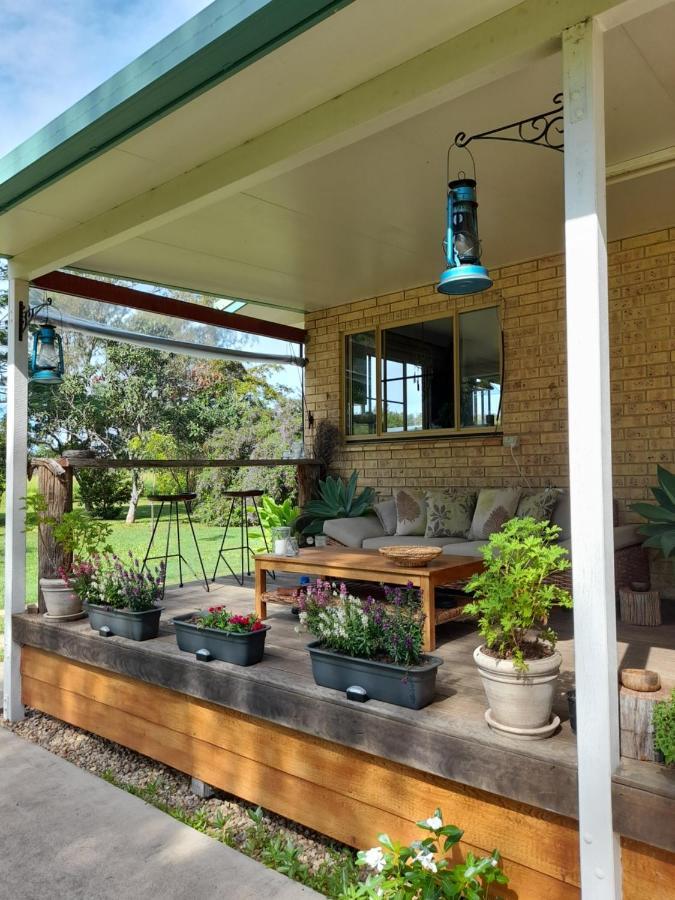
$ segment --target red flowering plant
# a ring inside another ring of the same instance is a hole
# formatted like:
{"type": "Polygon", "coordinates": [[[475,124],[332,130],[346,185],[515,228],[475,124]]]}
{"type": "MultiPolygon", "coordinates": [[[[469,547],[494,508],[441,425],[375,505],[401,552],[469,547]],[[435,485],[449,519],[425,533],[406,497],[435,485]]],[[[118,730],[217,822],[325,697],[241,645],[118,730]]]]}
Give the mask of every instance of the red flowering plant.
{"type": "Polygon", "coordinates": [[[256,632],[264,629],[264,623],[252,612],[246,615],[231,614],[224,606],[212,606],[204,613],[196,614],[193,620],[196,625],[201,628],[211,628],[232,633],[241,634],[256,632]]]}

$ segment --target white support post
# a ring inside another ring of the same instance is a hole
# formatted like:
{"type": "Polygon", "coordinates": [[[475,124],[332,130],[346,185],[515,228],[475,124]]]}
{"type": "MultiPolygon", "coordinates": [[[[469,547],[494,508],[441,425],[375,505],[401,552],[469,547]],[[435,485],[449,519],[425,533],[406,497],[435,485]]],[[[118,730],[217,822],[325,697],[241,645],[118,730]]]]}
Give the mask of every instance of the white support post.
{"type": "Polygon", "coordinates": [[[28,367],[27,332],[19,342],[19,302],[27,306],[29,301],[29,282],[13,278],[10,265],[8,323],[7,394],[6,518],[5,555],[5,596],[4,683],[3,716],[12,721],[23,719],[24,711],[21,699],[20,668],[20,646],[13,641],[12,615],[24,611],[26,594],[25,590],[26,576],[25,499],[27,488],[27,415],[28,367]]]}
{"type": "Polygon", "coordinates": [[[619,745],[612,494],[605,171],[603,62],[602,31],[597,22],[589,19],[563,32],[564,139],[567,348],[570,484],[574,601],[574,635],[577,705],[577,742],[581,875],[582,896],[591,900],[614,900],[621,897],[620,843],[612,825],[612,775],[619,762],[619,745]]]}

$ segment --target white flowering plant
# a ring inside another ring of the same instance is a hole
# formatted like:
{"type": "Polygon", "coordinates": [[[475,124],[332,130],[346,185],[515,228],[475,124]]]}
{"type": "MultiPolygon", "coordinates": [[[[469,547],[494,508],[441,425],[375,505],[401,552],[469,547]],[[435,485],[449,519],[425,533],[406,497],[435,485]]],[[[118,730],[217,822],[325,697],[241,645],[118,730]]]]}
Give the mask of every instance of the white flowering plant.
{"type": "Polygon", "coordinates": [[[363,600],[350,594],[344,582],[339,585],[319,579],[297,595],[301,628],[313,634],[325,648],[351,656],[408,666],[420,664],[422,654],[424,614],[421,607],[419,590],[411,584],[397,588],[384,587],[384,599],[380,601],[369,596],[363,600]]]}
{"type": "Polygon", "coordinates": [[[483,900],[498,897],[491,885],[507,885],[508,879],[499,866],[499,854],[497,850],[482,859],[468,852],[463,862],[452,865],[446,856],[462,837],[462,830],[451,824],[444,824],[441,810],[437,809],[433,816],[416,824],[428,833],[426,837],[407,846],[396,843],[384,834],[379,836],[379,846],[360,852],[356,862],[368,872],[366,880],[350,885],[341,895],[340,900],[438,900],[445,898],[456,900],[483,900]]]}

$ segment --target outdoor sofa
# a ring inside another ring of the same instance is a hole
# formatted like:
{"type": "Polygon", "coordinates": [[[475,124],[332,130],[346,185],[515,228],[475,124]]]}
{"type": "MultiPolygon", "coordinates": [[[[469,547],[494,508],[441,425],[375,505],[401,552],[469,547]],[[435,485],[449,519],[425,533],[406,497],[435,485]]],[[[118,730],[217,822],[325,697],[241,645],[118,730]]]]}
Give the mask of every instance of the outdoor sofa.
{"type": "MultiPolygon", "coordinates": [[[[435,537],[424,534],[397,534],[392,527],[393,521],[385,522],[374,511],[360,517],[329,520],[324,523],[324,533],[328,539],[329,544],[353,548],[373,549],[394,545],[411,545],[440,546],[443,554],[452,555],[480,556],[482,547],[487,543],[487,538],[471,539],[471,533],[466,537],[435,537]]],[[[635,524],[614,525],[614,537],[615,582],[617,589],[632,582],[649,582],[648,558],[642,546],[642,539],[635,524]]],[[[556,490],[557,500],[552,510],[550,521],[561,529],[559,543],[571,553],[570,508],[568,491],[556,490]]],[[[572,591],[572,568],[555,576],[553,581],[572,591]]],[[[521,492],[521,499],[534,494],[534,489],[521,492]]],[[[382,500],[378,505],[392,501],[393,497],[382,500]]]]}

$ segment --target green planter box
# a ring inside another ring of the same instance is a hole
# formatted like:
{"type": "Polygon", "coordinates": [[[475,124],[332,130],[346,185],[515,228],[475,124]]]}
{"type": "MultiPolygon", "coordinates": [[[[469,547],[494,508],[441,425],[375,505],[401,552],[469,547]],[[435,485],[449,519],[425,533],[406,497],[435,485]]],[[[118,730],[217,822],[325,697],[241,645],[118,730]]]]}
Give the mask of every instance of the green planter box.
{"type": "Polygon", "coordinates": [[[314,679],[318,685],[343,691],[352,686],[362,687],[367,693],[369,698],[412,709],[419,709],[431,703],[434,697],[437,669],[444,662],[440,657],[424,656],[421,665],[409,667],[352,657],[322,648],[318,640],[307,645],[311,660],[314,679]]]}
{"type": "Polygon", "coordinates": [[[247,633],[231,633],[213,628],[202,628],[189,621],[200,612],[175,617],[173,621],[178,645],[181,650],[194,653],[201,649],[206,649],[215,659],[241,666],[249,666],[260,662],[263,658],[266,635],[271,626],[266,625],[260,630],[247,633]]]}
{"type": "Polygon", "coordinates": [[[163,608],[159,607],[147,611],[137,612],[110,609],[101,606],[85,603],[84,608],[88,612],[91,629],[99,630],[102,626],[108,626],[114,635],[128,638],[137,641],[143,641],[157,637],[160,618],[163,608]]]}

